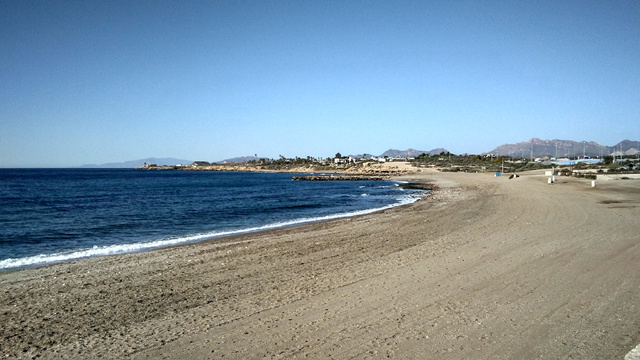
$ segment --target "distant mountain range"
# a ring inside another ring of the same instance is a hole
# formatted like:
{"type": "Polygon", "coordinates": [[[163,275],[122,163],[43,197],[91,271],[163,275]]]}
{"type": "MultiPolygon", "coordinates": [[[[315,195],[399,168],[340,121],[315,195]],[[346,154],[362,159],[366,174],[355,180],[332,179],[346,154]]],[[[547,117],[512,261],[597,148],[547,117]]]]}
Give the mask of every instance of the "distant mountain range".
{"type": "MultiPolygon", "coordinates": [[[[610,155],[618,156],[623,155],[640,155],[640,141],[624,140],[613,146],[606,146],[593,142],[565,140],[543,140],[534,138],[528,141],[511,144],[505,144],[483,154],[493,154],[499,156],[524,157],[523,158],[548,156],[553,157],[594,157],[610,155]]],[[[83,165],[82,168],[133,168],[142,167],[146,164],[167,165],[171,166],[181,164],[186,165],[194,162],[190,160],[169,158],[156,158],[149,158],[116,163],[108,163],[97,165],[83,165]]],[[[390,149],[378,156],[391,158],[400,157],[415,157],[422,154],[435,155],[449,152],[443,148],[436,148],[428,151],[411,149],[403,150],[390,149]]],[[[254,160],[259,160],[260,158],[252,156],[230,158],[216,163],[244,163],[254,160]]],[[[373,156],[369,154],[350,156],[360,158],[364,157],[369,158],[373,156]]]]}
{"type": "Polygon", "coordinates": [[[260,160],[260,158],[255,156],[245,156],[243,157],[237,157],[228,159],[218,162],[219,163],[225,164],[230,163],[246,163],[252,161],[256,161],[260,160]]]}
{"type": "Polygon", "coordinates": [[[521,157],[524,158],[549,156],[550,157],[595,157],[613,155],[617,156],[622,155],[636,155],[640,153],[640,142],[627,140],[622,141],[615,145],[611,146],[601,145],[595,142],[564,140],[543,140],[536,138],[532,138],[531,140],[514,144],[504,144],[484,154],[493,154],[499,156],[521,157]]]}
{"type": "Polygon", "coordinates": [[[194,161],[189,160],[170,158],[158,158],[153,157],[149,158],[123,162],[117,163],[107,163],[98,165],[92,164],[82,165],[81,168],[133,168],[142,167],[146,164],[169,165],[171,166],[179,164],[190,164],[194,161]]]}
{"type": "MultiPolygon", "coordinates": [[[[158,158],[153,157],[149,158],[116,163],[92,164],[82,165],[81,168],[135,168],[142,167],[146,164],[151,164],[172,166],[180,164],[185,165],[191,164],[195,161],[190,160],[171,158],[158,158]]],[[[423,153],[426,153],[430,155],[438,154],[442,152],[447,152],[447,150],[440,148],[429,151],[426,151],[410,149],[404,151],[391,149],[384,152],[380,157],[388,156],[389,157],[408,157],[417,156],[423,153]]],[[[235,157],[212,163],[226,164],[245,163],[251,161],[256,161],[261,159],[259,157],[251,156],[246,156],[242,157],[235,157]]],[[[361,158],[364,155],[352,155],[352,156],[361,158]]],[[[367,155],[367,157],[371,157],[371,155],[367,155]]]]}
{"type": "Polygon", "coordinates": [[[430,155],[435,155],[448,152],[448,150],[441,148],[437,148],[429,151],[410,149],[404,150],[404,151],[392,149],[386,151],[379,157],[387,157],[391,158],[400,157],[415,157],[424,154],[430,155]]]}

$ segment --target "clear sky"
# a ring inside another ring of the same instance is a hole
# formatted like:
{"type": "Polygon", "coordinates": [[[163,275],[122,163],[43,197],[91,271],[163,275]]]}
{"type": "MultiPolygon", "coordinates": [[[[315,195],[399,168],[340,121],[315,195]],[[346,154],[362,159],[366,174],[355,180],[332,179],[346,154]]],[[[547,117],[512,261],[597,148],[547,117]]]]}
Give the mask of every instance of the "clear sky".
{"type": "Polygon", "coordinates": [[[611,146],[624,139],[640,140],[640,1],[205,1],[44,1],[0,0],[0,167],[62,167],[160,157],[213,161],[239,156],[284,157],[366,153],[378,155],[390,148],[430,150],[441,146],[455,153],[482,153],[500,145],[538,138],[594,141],[611,146]]]}

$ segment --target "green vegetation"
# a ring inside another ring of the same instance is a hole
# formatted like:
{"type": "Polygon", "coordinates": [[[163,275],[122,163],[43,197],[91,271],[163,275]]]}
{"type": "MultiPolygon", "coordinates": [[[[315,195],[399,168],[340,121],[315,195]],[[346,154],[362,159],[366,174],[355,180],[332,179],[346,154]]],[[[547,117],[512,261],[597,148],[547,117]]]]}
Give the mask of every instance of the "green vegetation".
{"type": "MultiPolygon", "coordinates": [[[[432,168],[445,172],[486,172],[490,173],[501,172],[508,174],[534,170],[555,168],[561,175],[591,178],[599,173],[622,174],[636,174],[640,172],[640,158],[636,156],[628,156],[624,158],[614,158],[610,156],[605,156],[602,162],[597,164],[579,163],[571,165],[558,165],[547,161],[543,162],[505,156],[464,154],[457,155],[446,152],[434,155],[422,154],[413,158],[390,158],[386,156],[380,159],[371,157],[369,159],[348,157],[336,152],[334,157],[323,158],[305,157],[284,158],[281,154],[278,159],[271,159],[263,158],[240,164],[210,164],[202,161],[195,170],[222,170],[236,166],[248,166],[241,171],[265,171],[337,172],[360,173],[394,173],[393,165],[384,169],[377,167],[377,163],[409,162],[417,169],[424,168],[432,168]]],[[[144,169],[193,169],[191,164],[181,168],[174,166],[167,167],[147,166],[144,169]]]]}
{"type": "Polygon", "coordinates": [[[330,160],[317,159],[310,156],[303,158],[298,157],[292,158],[286,158],[282,155],[277,159],[269,159],[263,158],[256,160],[249,161],[248,164],[253,165],[264,170],[274,170],[272,171],[287,170],[293,168],[307,168],[319,171],[332,169],[330,160]]]}
{"type": "Polygon", "coordinates": [[[449,153],[442,153],[430,156],[426,154],[421,154],[410,162],[417,167],[434,167],[442,171],[461,172],[500,172],[504,169],[504,173],[509,173],[525,171],[546,168],[551,168],[551,165],[546,165],[539,162],[531,162],[524,159],[516,159],[500,156],[498,157],[494,156],[472,155],[466,154],[460,155],[456,155],[449,153]]]}
{"type": "Polygon", "coordinates": [[[636,156],[630,157],[623,159],[615,159],[611,156],[605,156],[602,163],[598,164],[592,164],[580,163],[573,165],[557,165],[547,162],[535,162],[519,158],[512,158],[504,156],[480,155],[456,155],[448,153],[443,153],[436,155],[421,154],[411,161],[414,166],[420,168],[432,167],[444,172],[495,172],[514,173],[532,170],[556,168],[561,175],[578,177],[591,179],[595,179],[597,173],[613,173],[617,174],[634,173],[639,173],[638,165],[640,162],[636,156]]]}
{"type": "Polygon", "coordinates": [[[294,158],[286,158],[280,155],[279,159],[264,159],[249,161],[247,164],[255,166],[261,170],[286,171],[293,169],[304,169],[317,172],[343,170],[362,168],[366,164],[374,161],[361,159],[353,162],[339,153],[337,153],[335,157],[323,158],[316,158],[309,156],[305,158],[296,157],[294,158]],[[335,159],[341,160],[337,164],[335,159]]]}

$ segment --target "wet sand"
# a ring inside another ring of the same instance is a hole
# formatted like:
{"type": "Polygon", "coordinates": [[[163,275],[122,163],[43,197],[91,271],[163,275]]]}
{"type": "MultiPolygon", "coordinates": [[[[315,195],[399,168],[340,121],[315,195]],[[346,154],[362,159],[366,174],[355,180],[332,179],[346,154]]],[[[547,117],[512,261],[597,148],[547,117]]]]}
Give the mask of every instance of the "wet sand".
{"type": "Polygon", "coordinates": [[[0,352],[6,358],[36,358],[235,359],[290,358],[501,359],[621,359],[640,342],[640,181],[628,180],[602,182],[592,189],[591,181],[559,177],[552,186],[541,172],[523,174],[515,180],[491,175],[424,172],[409,178],[438,185],[433,195],[414,204],[363,216],[293,227],[141,253],[89,259],[45,267],[0,274],[0,352]]]}

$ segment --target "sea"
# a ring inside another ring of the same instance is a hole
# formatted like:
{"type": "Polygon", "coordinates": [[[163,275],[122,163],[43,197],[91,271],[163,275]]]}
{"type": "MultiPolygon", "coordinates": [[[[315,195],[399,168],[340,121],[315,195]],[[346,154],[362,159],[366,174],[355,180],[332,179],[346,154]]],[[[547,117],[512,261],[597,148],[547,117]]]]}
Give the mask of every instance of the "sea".
{"type": "Polygon", "coordinates": [[[291,177],[300,174],[278,173],[184,171],[150,171],[130,169],[0,169],[0,271],[21,269],[91,257],[137,252],[239,234],[365,214],[414,202],[428,194],[425,190],[404,189],[398,181],[293,181],[291,177]]]}

